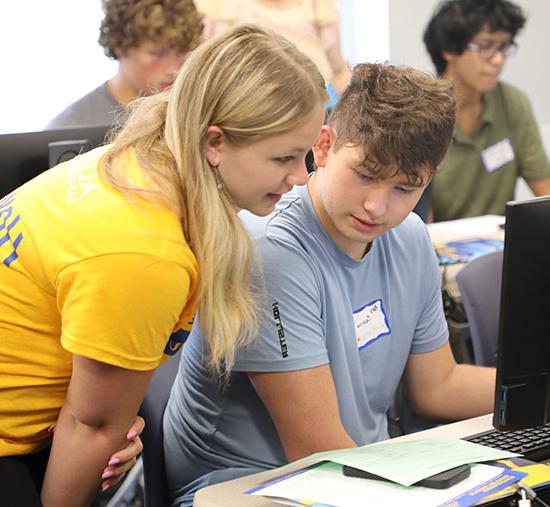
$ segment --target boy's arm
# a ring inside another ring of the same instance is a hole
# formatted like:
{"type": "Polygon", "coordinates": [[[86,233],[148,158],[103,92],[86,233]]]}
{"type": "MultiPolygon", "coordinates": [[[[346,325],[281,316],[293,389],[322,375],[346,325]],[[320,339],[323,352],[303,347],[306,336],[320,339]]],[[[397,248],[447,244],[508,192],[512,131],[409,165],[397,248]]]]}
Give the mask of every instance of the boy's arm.
{"type": "Polygon", "coordinates": [[[275,426],[288,460],[292,461],[319,451],[356,446],[344,428],[340,416],[335,386],[328,360],[323,315],[322,291],[318,264],[293,243],[271,238],[259,238],[257,242],[266,296],[263,303],[261,326],[257,338],[250,345],[239,350],[235,366],[236,370],[247,373],[256,391],[263,402],[275,426]],[[283,355],[281,337],[285,339],[284,346],[288,346],[288,356],[283,355]]]}
{"type": "Polygon", "coordinates": [[[550,195],[550,178],[544,178],[537,180],[528,180],[527,183],[531,190],[535,195],[535,196],[539,196],[550,195]]]}
{"type": "Polygon", "coordinates": [[[41,496],[44,507],[73,507],[89,505],[101,482],[102,471],[110,456],[125,445],[127,432],[135,418],[139,406],[152,375],[152,371],[134,371],[112,366],[73,354],[73,371],[66,398],[56,425],[53,442],[41,496]]]}
{"type": "Polygon", "coordinates": [[[343,448],[356,447],[356,444],[347,433],[341,421],[334,382],[329,365],[323,365],[317,367],[294,371],[249,373],[249,377],[255,389],[265,405],[276,427],[286,455],[290,462],[317,452],[343,448]]]}
{"type": "Polygon", "coordinates": [[[407,363],[404,375],[405,384],[414,407],[419,414],[430,419],[448,421],[465,419],[489,413],[493,411],[496,370],[492,368],[456,363],[448,341],[443,346],[433,351],[426,353],[411,354],[407,363]]]}

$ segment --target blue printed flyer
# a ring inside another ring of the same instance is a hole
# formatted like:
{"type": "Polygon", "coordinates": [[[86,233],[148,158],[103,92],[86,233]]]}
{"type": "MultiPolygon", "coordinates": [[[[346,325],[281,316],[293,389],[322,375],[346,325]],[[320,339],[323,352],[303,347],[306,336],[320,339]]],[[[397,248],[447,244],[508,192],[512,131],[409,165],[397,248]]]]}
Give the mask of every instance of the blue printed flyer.
{"type": "Polygon", "coordinates": [[[468,262],[478,257],[504,248],[504,241],[497,239],[469,239],[465,240],[452,241],[436,246],[436,251],[440,265],[468,262]]]}
{"type": "Polygon", "coordinates": [[[413,486],[405,486],[390,482],[343,476],[341,465],[333,462],[324,462],[277,477],[245,492],[249,495],[258,495],[267,497],[276,502],[287,505],[318,507],[355,507],[359,504],[364,505],[406,505],[412,507],[466,507],[474,505],[489,495],[523,479],[527,474],[521,471],[508,469],[486,464],[473,464],[470,477],[446,489],[435,489],[413,486]]]}

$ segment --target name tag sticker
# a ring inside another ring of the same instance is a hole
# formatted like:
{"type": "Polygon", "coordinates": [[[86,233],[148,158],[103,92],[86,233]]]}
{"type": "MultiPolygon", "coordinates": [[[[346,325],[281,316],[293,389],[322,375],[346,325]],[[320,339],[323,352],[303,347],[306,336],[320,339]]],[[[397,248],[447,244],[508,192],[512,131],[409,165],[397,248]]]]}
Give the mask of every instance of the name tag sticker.
{"type": "Polygon", "coordinates": [[[490,173],[502,167],[515,159],[515,154],[509,138],[505,138],[481,151],[481,157],[486,171],[490,173]]]}
{"type": "Polygon", "coordinates": [[[391,332],[385,311],[383,305],[382,300],[378,299],[354,311],[353,316],[355,325],[356,337],[356,343],[359,350],[371,344],[381,337],[391,332]]]}

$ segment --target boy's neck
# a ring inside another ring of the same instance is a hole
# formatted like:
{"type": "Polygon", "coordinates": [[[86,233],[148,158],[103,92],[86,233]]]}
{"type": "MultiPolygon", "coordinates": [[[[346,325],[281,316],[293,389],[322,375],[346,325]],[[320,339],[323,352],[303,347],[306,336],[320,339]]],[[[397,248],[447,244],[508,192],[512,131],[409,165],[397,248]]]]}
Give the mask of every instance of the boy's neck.
{"type": "Polygon", "coordinates": [[[453,82],[453,92],[457,102],[457,108],[459,109],[463,108],[467,109],[482,104],[482,100],[483,94],[471,87],[463,83],[461,79],[452,72],[448,70],[442,76],[443,79],[453,82]]]}
{"type": "Polygon", "coordinates": [[[457,101],[456,122],[459,128],[467,135],[473,135],[477,130],[479,126],[483,112],[483,94],[475,89],[465,85],[459,80],[448,74],[444,74],[443,78],[453,81],[454,91],[454,95],[457,101]]]}
{"type": "Polygon", "coordinates": [[[317,184],[323,184],[316,181],[317,171],[309,177],[307,184],[307,190],[311,199],[315,213],[323,229],[326,233],[338,247],[341,250],[347,255],[353,259],[360,260],[368,253],[371,247],[371,242],[364,245],[356,243],[348,243],[343,235],[339,233],[336,225],[327,211],[321,198],[318,193],[317,184]]]}
{"type": "Polygon", "coordinates": [[[462,86],[458,81],[455,85],[455,89],[454,93],[457,101],[457,109],[469,109],[476,108],[480,105],[482,105],[483,99],[483,94],[479,92],[468,87],[462,86]]]}
{"type": "Polygon", "coordinates": [[[106,83],[110,94],[123,106],[127,106],[131,102],[140,96],[139,91],[134,88],[130,82],[120,70],[106,83]]]}

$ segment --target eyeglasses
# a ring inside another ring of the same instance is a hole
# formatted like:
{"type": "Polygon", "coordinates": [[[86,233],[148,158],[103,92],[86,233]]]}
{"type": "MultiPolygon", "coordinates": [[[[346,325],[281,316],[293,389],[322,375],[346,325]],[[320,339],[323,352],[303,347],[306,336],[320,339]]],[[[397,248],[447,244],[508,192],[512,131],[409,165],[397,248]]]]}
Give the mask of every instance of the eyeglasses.
{"type": "Polygon", "coordinates": [[[518,47],[516,43],[512,41],[508,41],[500,45],[494,45],[490,43],[479,45],[471,42],[467,45],[467,49],[477,52],[483,60],[491,60],[499,51],[503,56],[507,58],[515,55],[517,51],[518,47]]]}

